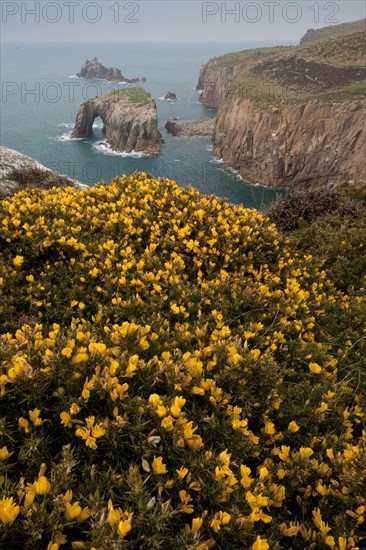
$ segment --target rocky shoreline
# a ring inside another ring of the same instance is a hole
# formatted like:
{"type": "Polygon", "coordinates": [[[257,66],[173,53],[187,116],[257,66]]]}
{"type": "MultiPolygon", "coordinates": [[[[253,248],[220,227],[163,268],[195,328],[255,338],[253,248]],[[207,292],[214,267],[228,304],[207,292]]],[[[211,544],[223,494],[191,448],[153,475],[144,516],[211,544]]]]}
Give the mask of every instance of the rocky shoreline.
{"type": "Polygon", "coordinates": [[[213,134],[215,123],[215,118],[209,118],[207,119],[202,119],[185,122],[181,122],[169,121],[165,124],[165,128],[169,134],[175,137],[183,137],[206,136],[212,136],[213,134]]]}

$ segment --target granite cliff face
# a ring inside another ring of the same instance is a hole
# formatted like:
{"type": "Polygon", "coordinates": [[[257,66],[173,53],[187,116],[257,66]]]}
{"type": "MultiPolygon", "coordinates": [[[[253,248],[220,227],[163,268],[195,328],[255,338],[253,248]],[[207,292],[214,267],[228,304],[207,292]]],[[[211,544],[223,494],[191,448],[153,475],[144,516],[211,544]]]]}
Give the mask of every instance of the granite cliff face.
{"type": "Polygon", "coordinates": [[[236,78],[245,71],[248,64],[246,61],[240,61],[236,63],[230,64],[223,63],[222,58],[214,58],[200,68],[199,79],[196,88],[199,93],[199,99],[201,102],[216,108],[220,107],[223,100],[227,95],[230,95],[230,83],[235,81],[236,78]]]}
{"type": "Polygon", "coordinates": [[[318,103],[309,101],[291,105],[283,105],[279,108],[260,109],[251,99],[226,100],[221,104],[213,136],[213,154],[224,160],[226,164],[235,169],[247,180],[276,187],[291,187],[298,188],[325,184],[329,182],[339,182],[362,176],[365,172],[365,124],[366,100],[360,101],[318,103]]]}
{"type": "Polygon", "coordinates": [[[297,47],[266,48],[235,53],[211,60],[201,68],[197,87],[200,91],[200,101],[218,108],[213,138],[213,153],[231,167],[237,170],[244,179],[272,186],[304,187],[359,178],[366,175],[365,153],[366,135],[365,120],[366,114],[365,78],[366,74],[363,51],[365,33],[358,33],[338,39],[331,39],[297,47]]]}
{"type": "Polygon", "coordinates": [[[132,83],[140,82],[140,78],[129,79],[123,76],[119,68],[108,68],[102,65],[95,56],[92,61],[87,60],[78,74],[77,72],[77,77],[101,79],[119,82],[123,82],[132,83]]]}
{"type": "Polygon", "coordinates": [[[111,93],[88,101],[81,104],[78,112],[74,129],[72,133],[72,138],[81,138],[91,136],[94,119],[100,116],[103,122],[103,131],[107,142],[114,150],[128,153],[132,151],[141,152],[154,156],[160,152],[161,142],[161,135],[158,129],[156,104],[146,92],[142,91],[145,95],[138,101],[134,100],[134,90],[142,90],[130,88],[115,94],[111,93]]]}

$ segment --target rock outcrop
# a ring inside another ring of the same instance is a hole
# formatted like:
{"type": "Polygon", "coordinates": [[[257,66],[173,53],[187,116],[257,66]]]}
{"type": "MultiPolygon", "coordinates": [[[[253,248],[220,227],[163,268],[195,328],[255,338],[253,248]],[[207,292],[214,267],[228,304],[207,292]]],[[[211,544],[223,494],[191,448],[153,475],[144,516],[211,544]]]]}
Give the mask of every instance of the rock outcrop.
{"type": "Polygon", "coordinates": [[[176,94],[173,92],[169,91],[165,96],[164,99],[167,100],[176,100],[177,98],[176,94]]]}
{"type": "Polygon", "coordinates": [[[165,128],[170,135],[177,137],[182,137],[205,136],[212,136],[214,128],[215,123],[215,119],[210,118],[208,119],[202,119],[186,122],[178,123],[170,120],[165,124],[165,128]]]}
{"type": "Polygon", "coordinates": [[[140,82],[140,78],[137,77],[132,79],[128,79],[122,74],[120,69],[116,68],[108,68],[102,65],[95,56],[91,61],[87,60],[83,66],[79,73],[77,73],[77,77],[100,79],[119,82],[134,83],[140,82]]]}
{"type": "Polygon", "coordinates": [[[114,93],[112,92],[103,96],[91,99],[81,104],[78,112],[74,129],[72,133],[72,138],[83,138],[93,135],[93,122],[99,115],[103,122],[103,132],[106,136],[106,140],[113,150],[129,153],[133,151],[154,155],[160,153],[161,141],[161,135],[158,129],[156,102],[144,90],[137,88],[131,88],[114,93]]]}
{"type": "Polygon", "coordinates": [[[223,100],[230,92],[230,84],[244,72],[249,64],[246,60],[240,61],[234,64],[230,64],[222,63],[220,58],[214,58],[200,68],[198,83],[196,87],[199,93],[199,101],[217,109],[221,104],[223,100]]]}
{"type": "Polygon", "coordinates": [[[245,180],[273,186],[299,188],[361,178],[366,172],[365,155],[366,133],[365,121],[366,115],[365,80],[366,72],[362,50],[366,33],[357,33],[340,39],[333,39],[304,46],[275,48],[239,52],[210,60],[201,70],[197,87],[200,91],[200,101],[218,108],[213,138],[213,153],[231,167],[237,170],[245,180]]]}
{"type": "Polygon", "coordinates": [[[54,187],[64,187],[71,186],[86,189],[87,186],[69,177],[54,171],[46,167],[37,161],[14,150],[4,147],[0,147],[0,199],[9,197],[22,190],[33,187],[43,189],[54,187]]]}

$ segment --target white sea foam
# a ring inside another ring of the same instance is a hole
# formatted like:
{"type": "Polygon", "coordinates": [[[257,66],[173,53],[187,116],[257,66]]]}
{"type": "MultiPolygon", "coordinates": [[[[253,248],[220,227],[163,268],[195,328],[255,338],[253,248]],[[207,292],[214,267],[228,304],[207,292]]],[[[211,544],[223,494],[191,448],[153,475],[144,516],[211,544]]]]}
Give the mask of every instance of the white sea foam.
{"type": "Polygon", "coordinates": [[[72,138],[71,136],[71,132],[67,132],[69,133],[65,133],[60,136],[49,138],[55,141],[61,142],[78,141],[79,141],[85,138],[72,138]]]}
{"type": "MultiPolygon", "coordinates": [[[[238,171],[231,167],[226,167],[227,170],[237,178],[243,181],[245,181],[243,177],[242,177],[238,171]]],[[[259,185],[257,184],[253,184],[254,186],[259,185]]]]}
{"type": "Polygon", "coordinates": [[[107,79],[92,77],[93,78],[85,77],[79,77],[76,75],[70,75],[69,78],[78,78],[86,80],[95,80],[99,81],[106,82],[117,85],[120,84],[126,85],[127,84],[134,84],[138,85],[140,83],[129,83],[126,81],[116,81],[107,79]]]}
{"type": "Polygon", "coordinates": [[[74,123],[63,123],[58,125],[59,128],[72,128],[74,127],[74,123]]]}
{"type": "Polygon", "coordinates": [[[223,172],[227,171],[231,173],[237,179],[249,185],[257,187],[261,187],[270,189],[274,189],[270,186],[269,186],[256,182],[250,182],[246,180],[240,175],[239,171],[231,167],[224,165],[224,163],[223,159],[219,159],[215,157],[209,162],[216,164],[220,164],[218,165],[223,166],[218,169],[223,172]]]}
{"type": "Polygon", "coordinates": [[[95,142],[92,147],[97,151],[104,154],[113,156],[132,157],[136,158],[140,158],[149,156],[142,152],[131,151],[130,153],[124,152],[114,151],[106,141],[98,141],[100,142],[95,142]]]}

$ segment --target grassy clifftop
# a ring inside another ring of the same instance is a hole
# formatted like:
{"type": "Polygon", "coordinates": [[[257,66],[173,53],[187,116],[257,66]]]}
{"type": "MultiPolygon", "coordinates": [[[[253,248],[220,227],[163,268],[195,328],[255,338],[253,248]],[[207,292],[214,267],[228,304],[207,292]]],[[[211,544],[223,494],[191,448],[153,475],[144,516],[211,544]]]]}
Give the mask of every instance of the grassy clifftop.
{"type": "Polygon", "coordinates": [[[218,58],[214,62],[217,67],[227,68],[231,71],[236,65],[235,76],[230,82],[229,87],[233,94],[237,93],[254,99],[258,102],[267,102],[270,95],[272,103],[279,101],[291,101],[322,98],[337,100],[365,97],[366,89],[365,45],[366,32],[359,32],[349,36],[330,38],[314,43],[308,43],[298,46],[264,48],[248,50],[228,54],[218,58]]]}
{"type": "Polygon", "coordinates": [[[28,190],[0,203],[0,381],[2,402],[0,464],[0,543],[7,548],[127,548],[170,548],[174,549],[243,548],[259,550],[312,547],[337,550],[361,547],[364,541],[366,478],[364,335],[366,300],[363,287],[341,293],[333,284],[317,259],[298,253],[263,214],[179,187],[174,182],[140,173],[83,191],[74,189],[28,190]]]}
{"type": "Polygon", "coordinates": [[[303,44],[317,42],[331,38],[338,38],[360,32],[365,32],[366,28],[366,19],[362,19],[360,20],[354,21],[346,23],[324,27],[319,29],[309,29],[305,35],[300,39],[300,44],[303,44]]]}
{"type": "Polygon", "coordinates": [[[116,96],[125,96],[129,98],[133,103],[144,103],[151,99],[151,94],[147,92],[141,87],[132,87],[128,88],[112,90],[109,95],[116,96]]]}

